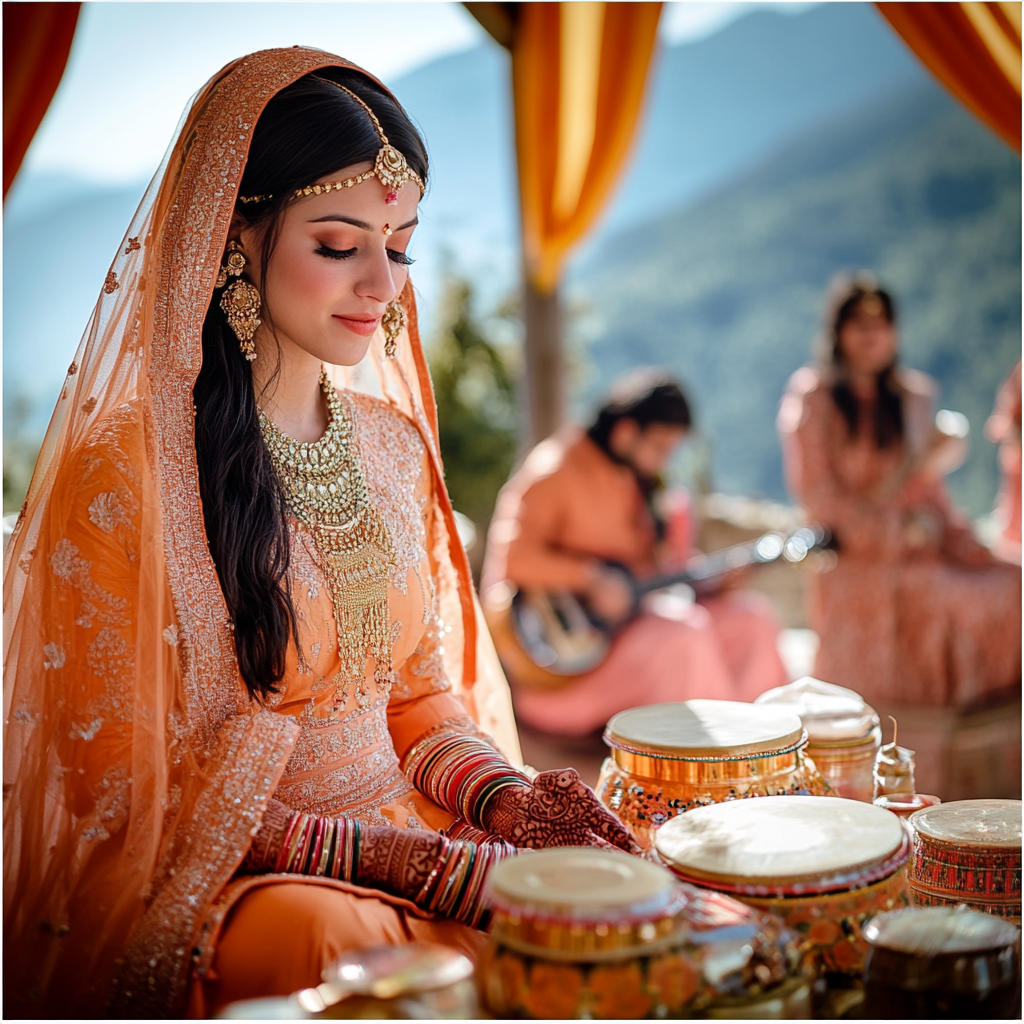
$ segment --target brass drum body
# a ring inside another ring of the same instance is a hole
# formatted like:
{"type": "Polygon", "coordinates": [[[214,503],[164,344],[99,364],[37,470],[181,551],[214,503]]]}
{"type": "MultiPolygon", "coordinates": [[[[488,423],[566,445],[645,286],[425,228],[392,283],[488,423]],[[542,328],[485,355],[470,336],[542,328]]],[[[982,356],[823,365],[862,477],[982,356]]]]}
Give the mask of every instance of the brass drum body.
{"type": "Polygon", "coordinates": [[[785,795],[831,796],[830,788],[806,753],[807,738],[799,718],[791,712],[729,701],[695,700],[632,709],[612,717],[604,734],[611,751],[601,770],[596,789],[599,799],[628,825],[643,848],[651,848],[654,832],[669,819],[694,808],[738,798],[785,795]]]}
{"type": "Polygon", "coordinates": [[[807,754],[838,796],[870,803],[873,798],[873,769],[875,758],[881,746],[881,730],[877,713],[854,691],[809,677],[805,677],[790,684],[764,692],[755,699],[755,705],[789,709],[799,715],[808,734],[807,754]]]}
{"type": "Polygon", "coordinates": [[[664,868],[622,853],[592,849],[551,849],[503,862],[493,870],[488,886],[495,911],[490,939],[477,968],[482,1005],[496,1018],[548,1018],[625,1019],[703,1016],[717,1017],[806,1018],[810,1013],[810,981],[800,970],[800,955],[778,920],[758,913],[725,896],[678,884],[664,868]]]}
{"type": "Polygon", "coordinates": [[[910,905],[905,869],[910,850],[908,832],[896,815],[859,801],[794,796],[762,801],[741,801],[698,809],[671,822],[658,832],[656,851],[680,879],[726,893],[752,907],[778,915],[801,940],[802,952],[808,964],[817,974],[856,980],[862,976],[867,949],[861,929],[876,914],[910,905]]]}

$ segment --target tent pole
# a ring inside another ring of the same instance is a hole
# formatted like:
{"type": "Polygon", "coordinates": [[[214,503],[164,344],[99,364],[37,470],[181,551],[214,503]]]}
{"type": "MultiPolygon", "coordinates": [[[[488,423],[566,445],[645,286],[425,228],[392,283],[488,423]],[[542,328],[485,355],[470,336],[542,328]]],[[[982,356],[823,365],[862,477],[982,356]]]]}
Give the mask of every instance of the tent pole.
{"type": "Polygon", "coordinates": [[[528,274],[524,274],[525,378],[528,444],[530,448],[552,434],[564,422],[566,405],[565,396],[565,361],[562,340],[562,311],[558,286],[549,293],[539,291],[528,274]]]}

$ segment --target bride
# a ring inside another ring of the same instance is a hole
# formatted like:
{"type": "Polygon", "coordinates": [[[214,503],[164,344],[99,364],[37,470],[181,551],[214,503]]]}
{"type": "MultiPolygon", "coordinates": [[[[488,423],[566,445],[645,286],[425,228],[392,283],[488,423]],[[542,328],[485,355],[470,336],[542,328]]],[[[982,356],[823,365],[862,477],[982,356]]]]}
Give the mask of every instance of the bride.
{"type": "Polygon", "coordinates": [[[521,848],[610,843],[633,851],[630,837],[571,769],[531,777],[522,770],[506,686],[483,629],[443,481],[432,392],[417,331],[407,252],[429,173],[424,143],[393,96],[362,70],[319,50],[292,48],[256,53],[228,65],[200,91],[122,243],[63,389],[5,560],[4,856],[6,1013],[21,1017],[209,1015],[235,999],[283,993],[318,983],[324,962],[351,946],[430,939],[476,954],[489,916],[480,891],[491,864],[521,848]]]}

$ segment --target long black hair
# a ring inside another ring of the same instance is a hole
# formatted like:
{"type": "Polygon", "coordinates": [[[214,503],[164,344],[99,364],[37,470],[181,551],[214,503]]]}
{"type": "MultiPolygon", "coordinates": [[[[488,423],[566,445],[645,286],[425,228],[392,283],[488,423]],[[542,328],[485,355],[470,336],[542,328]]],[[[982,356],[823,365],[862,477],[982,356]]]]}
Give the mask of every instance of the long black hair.
{"type": "MultiPolygon", "coordinates": [[[[289,638],[298,636],[288,580],[289,544],[283,492],[262,440],[250,363],[245,359],[219,305],[219,292],[206,312],[202,334],[202,365],[194,388],[196,453],[207,540],[232,620],[239,670],[252,698],[262,700],[275,691],[284,673],[289,638]]],[[[263,281],[276,243],[281,216],[293,191],[350,166],[375,159],[381,142],[365,110],[331,81],[351,89],[373,110],[391,144],[405,155],[410,167],[426,182],[429,163],[423,141],[407,115],[394,99],[360,73],[340,68],[325,68],[296,81],[271,99],[257,122],[239,190],[241,196],[272,196],[269,200],[237,207],[250,226],[257,227],[263,281]]],[[[260,313],[272,331],[271,310],[260,313]]]]}
{"type": "MultiPolygon", "coordinates": [[[[848,366],[840,344],[841,328],[859,312],[865,304],[872,304],[891,325],[896,323],[896,306],[891,294],[879,286],[871,274],[861,272],[855,275],[843,274],[833,280],[826,299],[821,354],[831,382],[831,396],[844,419],[851,437],[857,432],[860,412],[858,401],[850,385],[848,366]]],[[[877,374],[877,398],[873,410],[872,434],[876,446],[881,449],[901,443],[904,433],[902,390],[898,381],[897,358],[894,354],[892,362],[877,374]]]]}

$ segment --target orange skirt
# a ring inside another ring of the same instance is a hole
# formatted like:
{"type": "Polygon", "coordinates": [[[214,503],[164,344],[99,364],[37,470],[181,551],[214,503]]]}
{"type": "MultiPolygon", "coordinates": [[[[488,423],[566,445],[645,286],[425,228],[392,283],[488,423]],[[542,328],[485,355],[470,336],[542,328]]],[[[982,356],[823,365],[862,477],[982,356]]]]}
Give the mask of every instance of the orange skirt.
{"type": "Polygon", "coordinates": [[[241,879],[232,883],[218,904],[224,912],[211,965],[191,983],[188,1015],[192,1020],[212,1016],[229,1003],[244,999],[286,995],[320,983],[322,970],[345,951],[361,946],[429,941],[453,947],[475,962],[486,941],[486,934],[449,920],[429,917],[409,902],[377,891],[327,879],[306,879],[275,875],[241,879]]]}

